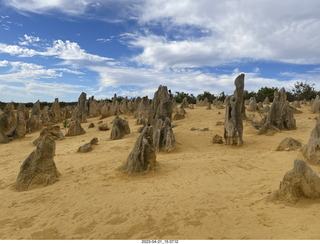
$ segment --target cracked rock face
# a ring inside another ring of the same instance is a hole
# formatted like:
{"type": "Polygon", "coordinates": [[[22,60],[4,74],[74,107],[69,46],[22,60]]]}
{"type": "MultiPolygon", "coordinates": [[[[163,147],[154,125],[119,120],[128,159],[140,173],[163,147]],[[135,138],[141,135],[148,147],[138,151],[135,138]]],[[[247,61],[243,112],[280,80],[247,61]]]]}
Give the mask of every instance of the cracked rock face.
{"type": "Polygon", "coordinates": [[[320,164],[320,115],[317,119],[316,125],[314,129],[312,131],[309,140],[307,144],[303,146],[302,151],[303,156],[307,159],[308,162],[316,164],[320,164]]]}
{"type": "Polygon", "coordinates": [[[273,200],[278,200],[287,201],[292,203],[296,203],[300,197],[305,197],[313,199],[320,197],[320,177],[303,161],[299,159],[295,159],[293,169],[289,170],[284,176],[282,182],[281,180],[279,188],[273,195],[273,200]]]}
{"type": "Polygon", "coordinates": [[[243,143],[243,129],[242,112],[243,102],[244,84],[244,80],[245,74],[240,74],[235,80],[234,84],[236,88],[233,96],[228,102],[226,106],[226,110],[224,128],[224,136],[227,145],[234,145],[241,146],[243,143]]]}
{"type": "Polygon", "coordinates": [[[67,134],[64,136],[74,136],[81,135],[86,133],[82,127],[79,121],[79,120],[75,119],[77,120],[72,121],[68,130],[67,134]]]}
{"type": "Polygon", "coordinates": [[[277,148],[276,151],[287,151],[299,149],[302,147],[302,144],[298,141],[290,137],[287,137],[283,139],[277,148]]]}
{"type": "Polygon", "coordinates": [[[24,191],[35,187],[39,185],[46,186],[52,184],[57,181],[60,175],[56,167],[55,163],[53,159],[55,154],[55,143],[53,139],[47,136],[46,136],[32,153],[28,157],[21,166],[19,174],[17,178],[15,186],[16,190],[20,191],[24,191]]]}
{"type": "Polygon", "coordinates": [[[296,120],[294,119],[292,106],[291,108],[286,102],[287,98],[286,93],[284,88],[283,88],[279,91],[281,92],[275,91],[274,95],[274,99],[270,109],[267,117],[266,122],[262,128],[260,129],[259,134],[264,134],[268,133],[268,131],[273,129],[274,128],[281,130],[291,130],[296,129],[296,120]]]}
{"type": "Polygon", "coordinates": [[[152,125],[154,122],[160,118],[163,120],[168,117],[171,121],[172,117],[172,103],[169,98],[168,91],[166,86],[162,86],[160,85],[154,95],[151,106],[150,106],[148,122],[148,125],[152,125]]]}
{"type": "Polygon", "coordinates": [[[44,137],[48,136],[52,138],[54,140],[61,140],[65,139],[62,132],[61,133],[60,126],[58,125],[53,125],[55,126],[50,126],[43,128],[40,132],[40,136],[34,141],[33,142],[34,145],[38,145],[44,138],[44,137]]]}
{"type": "Polygon", "coordinates": [[[125,135],[130,133],[130,131],[129,124],[127,120],[124,120],[117,116],[113,121],[113,124],[110,136],[110,139],[115,140],[120,139],[125,135]]]}
{"type": "Polygon", "coordinates": [[[75,109],[73,114],[72,117],[73,120],[77,119],[81,122],[79,123],[83,123],[87,122],[87,116],[88,110],[86,97],[86,93],[82,92],[78,99],[78,101],[76,109],[75,109]]]}
{"type": "Polygon", "coordinates": [[[125,164],[121,167],[122,171],[123,171],[130,174],[135,173],[146,173],[150,170],[154,169],[156,164],[156,158],[155,149],[152,142],[152,127],[150,126],[146,126],[141,133],[136,142],[133,149],[129,155],[125,164]]]}

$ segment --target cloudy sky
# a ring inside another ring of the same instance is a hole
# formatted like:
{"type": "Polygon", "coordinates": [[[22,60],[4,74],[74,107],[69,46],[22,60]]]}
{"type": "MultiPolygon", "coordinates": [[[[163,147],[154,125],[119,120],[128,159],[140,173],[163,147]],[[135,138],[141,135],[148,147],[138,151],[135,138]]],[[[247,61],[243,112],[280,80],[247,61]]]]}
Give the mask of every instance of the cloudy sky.
{"type": "Polygon", "coordinates": [[[320,91],[320,0],[224,0],[99,0],[0,0],[0,101],[33,102],[37,100],[52,102],[56,96],[62,101],[76,101],[82,90],[89,96],[93,95],[98,99],[111,97],[115,94],[131,97],[148,95],[152,97],[154,92],[160,84],[165,85],[174,92],[182,91],[196,95],[208,91],[217,95],[223,91],[231,95],[234,89],[233,81],[242,72],[246,73],[245,90],[256,91],[263,86],[291,89],[296,80],[314,84],[316,89],[320,91]]]}

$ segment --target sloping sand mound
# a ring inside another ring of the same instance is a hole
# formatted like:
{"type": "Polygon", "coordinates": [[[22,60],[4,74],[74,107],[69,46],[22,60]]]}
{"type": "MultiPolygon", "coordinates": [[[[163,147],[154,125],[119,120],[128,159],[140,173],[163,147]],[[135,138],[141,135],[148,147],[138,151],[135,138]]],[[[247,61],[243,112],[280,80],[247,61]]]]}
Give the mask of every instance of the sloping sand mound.
{"type": "MultiPolygon", "coordinates": [[[[110,140],[110,131],[100,131],[96,128],[88,130],[86,134],[56,141],[55,163],[61,174],[60,180],[52,185],[37,188],[22,192],[15,191],[14,186],[21,164],[34,149],[33,141],[39,136],[39,131],[9,143],[0,145],[0,209],[0,239],[319,239],[320,214],[319,210],[320,200],[302,198],[295,205],[279,201],[272,202],[267,199],[278,188],[284,174],[291,169],[295,157],[303,158],[301,151],[275,151],[275,147],[286,137],[292,137],[306,145],[314,125],[316,115],[310,112],[308,106],[302,105],[303,114],[295,114],[297,130],[283,131],[271,136],[261,135],[244,120],[243,146],[234,147],[223,144],[212,144],[211,139],[216,134],[223,135],[223,127],[215,125],[217,121],[224,121],[224,111],[214,107],[210,110],[196,105],[193,110],[188,110],[185,119],[176,121],[177,126],[173,129],[176,141],[176,150],[170,153],[157,152],[158,168],[143,175],[128,176],[117,169],[125,162],[139,135],[137,131],[140,126],[133,117],[127,116],[131,132],[120,140],[110,140]],[[96,136],[100,142],[92,151],[84,154],[77,153],[77,149],[96,136]],[[209,128],[209,131],[190,131],[191,127],[202,128],[209,128]]],[[[86,128],[92,122],[97,123],[99,118],[89,118],[81,127],[86,128]]],[[[312,165],[312,169],[319,175],[320,165],[312,165]]],[[[114,116],[102,120],[109,123],[113,120],[114,116]]]]}

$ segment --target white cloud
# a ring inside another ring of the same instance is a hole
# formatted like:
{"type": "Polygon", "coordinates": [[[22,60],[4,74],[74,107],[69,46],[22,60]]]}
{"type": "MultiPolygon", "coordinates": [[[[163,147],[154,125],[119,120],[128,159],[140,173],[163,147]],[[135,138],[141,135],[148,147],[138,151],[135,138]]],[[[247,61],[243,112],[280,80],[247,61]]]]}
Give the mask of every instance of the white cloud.
{"type": "Polygon", "coordinates": [[[10,63],[6,60],[2,60],[1,62],[0,60],[0,67],[7,67],[9,64],[10,63]]]}
{"type": "MultiPolygon", "coordinates": [[[[99,86],[103,88],[103,93],[111,88],[115,91],[118,91],[120,96],[143,96],[147,95],[152,98],[155,91],[159,85],[165,85],[174,92],[177,91],[183,91],[191,94],[197,95],[206,91],[219,95],[223,91],[228,94],[232,94],[234,90],[234,79],[243,71],[236,69],[228,74],[217,74],[191,69],[167,70],[157,70],[150,68],[133,68],[121,66],[113,67],[99,66],[101,67],[91,67],[91,70],[98,72],[100,76],[99,82],[99,86]],[[130,86],[137,86],[138,90],[131,91],[130,86]],[[126,90],[119,88],[127,86],[130,87],[126,90]]],[[[271,87],[284,87],[289,90],[296,80],[290,79],[286,82],[280,81],[276,79],[264,78],[257,72],[245,73],[245,89],[249,91],[257,91],[262,87],[266,86],[271,87]]]]}
{"type": "MultiPolygon", "coordinates": [[[[17,65],[15,72],[13,63],[11,73],[3,74],[0,78],[9,77],[19,80],[23,77],[27,78],[40,79],[48,77],[54,79],[60,75],[59,71],[79,75],[84,73],[68,68],[75,67],[91,70],[99,74],[98,87],[89,88],[85,89],[99,96],[117,91],[122,95],[152,95],[159,84],[166,85],[174,91],[184,91],[189,93],[198,94],[206,90],[218,94],[223,91],[231,95],[234,89],[234,79],[242,70],[238,69],[221,74],[203,71],[202,67],[213,67],[226,64],[235,64],[244,60],[278,61],[287,63],[306,64],[320,64],[320,37],[318,33],[320,28],[320,2],[316,0],[263,0],[259,1],[253,0],[242,1],[234,0],[221,1],[215,0],[180,0],[170,1],[164,0],[128,1],[103,0],[98,3],[92,0],[82,0],[68,1],[56,0],[52,1],[30,0],[6,0],[7,4],[23,12],[32,12],[42,14],[53,13],[57,11],[74,16],[81,16],[94,13],[93,9],[111,8],[117,6],[122,8],[107,20],[111,22],[121,15],[131,20],[135,19],[138,26],[134,26],[141,32],[124,33],[119,37],[123,44],[136,49],[139,53],[130,59],[134,66],[119,61],[93,54],[88,53],[76,42],[57,40],[47,47],[30,49],[22,46],[37,43],[37,37],[25,35],[19,46],[0,43],[0,52],[21,57],[31,57],[35,56],[52,57],[64,60],[62,69],[47,69],[43,67],[23,65],[17,65]],[[133,90],[122,88],[126,86],[138,86],[133,90]]],[[[261,77],[261,70],[257,67],[245,75],[245,89],[250,91],[259,89],[264,86],[284,87],[288,90],[296,80],[316,81],[320,79],[319,69],[311,70],[305,74],[286,72],[281,74],[285,81],[261,77]]],[[[95,39],[99,42],[110,42],[113,37],[95,39]]],[[[1,62],[2,67],[8,67],[9,63],[1,62]]],[[[102,20],[101,16],[94,16],[102,20]]]]}
{"type": "Polygon", "coordinates": [[[12,84],[4,84],[0,83],[0,87],[1,101],[12,101],[14,97],[14,102],[35,102],[36,100],[52,102],[56,98],[58,97],[60,101],[76,101],[78,96],[82,92],[85,87],[81,86],[76,86],[68,84],[62,83],[49,83],[33,81],[28,81],[21,86],[17,86],[12,84]]]}
{"type": "Polygon", "coordinates": [[[289,63],[306,64],[315,64],[320,62],[320,35],[316,34],[320,28],[319,1],[307,1],[289,0],[279,1],[275,0],[261,1],[218,1],[206,0],[192,1],[179,0],[175,1],[146,1],[145,5],[136,7],[140,15],[140,25],[156,26],[160,25],[166,30],[180,32],[184,39],[175,41],[166,37],[144,34],[133,40],[131,44],[138,47],[143,48],[143,52],[138,58],[147,64],[157,67],[192,67],[197,64],[200,66],[204,64],[212,65],[228,63],[233,60],[237,61],[246,58],[257,60],[275,60],[289,63]],[[205,30],[205,35],[187,36],[183,33],[189,29],[194,34],[198,29],[201,34],[205,30]]]}
{"type": "Polygon", "coordinates": [[[31,45],[35,43],[40,41],[40,38],[39,37],[29,36],[26,34],[24,35],[24,39],[22,38],[18,38],[22,41],[19,42],[20,45],[31,45]]]}
{"type": "Polygon", "coordinates": [[[81,75],[85,73],[76,70],[72,70],[65,68],[56,68],[54,70],[56,71],[60,71],[68,73],[73,74],[81,75]]]}
{"type": "Polygon", "coordinates": [[[5,60],[1,61],[0,60],[0,65],[1,63],[6,65],[6,67],[11,67],[11,69],[7,72],[0,74],[0,81],[3,83],[10,83],[15,82],[22,83],[29,79],[35,80],[36,79],[42,79],[55,78],[62,75],[57,73],[54,69],[46,69],[42,66],[31,63],[17,62],[19,61],[13,62],[9,62],[5,60]]]}
{"type": "Polygon", "coordinates": [[[112,38],[100,38],[96,39],[96,41],[104,43],[112,41],[112,38]]]}
{"type": "MultiPolygon", "coordinates": [[[[72,16],[77,16],[84,15],[88,12],[93,9],[100,9],[104,7],[115,11],[117,7],[121,9],[120,14],[123,16],[127,16],[128,10],[124,9],[130,9],[130,6],[143,2],[142,0],[101,0],[98,2],[95,0],[74,0],[70,1],[60,0],[52,0],[48,1],[38,0],[4,0],[5,4],[14,8],[22,13],[27,12],[31,12],[39,14],[53,14],[56,12],[60,12],[72,16]]],[[[106,19],[109,21],[114,22],[114,20],[106,19]]],[[[102,18],[105,19],[105,16],[102,18]]]]}
{"type": "MultiPolygon", "coordinates": [[[[64,42],[61,40],[57,40],[53,42],[52,46],[47,47],[46,50],[37,51],[34,49],[27,48],[16,45],[11,45],[0,43],[0,53],[7,53],[11,55],[16,55],[20,57],[32,57],[37,55],[40,56],[52,56],[67,61],[82,61],[97,62],[110,61],[114,59],[92,54],[86,53],[85,50],[81,49],[78,43],[72,42],[68,40],[64,42]]],[[[26,39],[28,43],[32,43],[39,39],[36,37],[30,37],[28,35],[26,39]]]]}
{"type": "Polygon", "coordinates": [[[9,70],[0,74],[0,79],[1,83],[24,83],[29,80],[52,79],[63,76],[63,73],[69,73],[79,75],[84,73],[76,70],[72,70],[65,68],[55,68],[47,69],[43,66],[32,63],[28,63],[16,61],[15,62],[4,60],[0,61],[0,67],[9,67],[9,70]]]}
{"type": "Polygon", "coordinates": [[[74,0],[74,1],[52,0],[48,1],[36,0],[6,0],[5,2],[6,4],[15,8],[20,11],[25,12],[32,12],[40,14],[47,13],[45,12],[57,10],[67,14],[74,15],[82,14],[85,12],[87,5],[87,1],[80,1],[74,0]]]}
{"type": "Polygon", "coordinates": [[[17,45],[9,45],[2,43],[0,43],[0,53],[7,53],[11,55],[16,55],[20,57],[31,57],[37,55],[39,55],[39,52],[35,51],[35,50],[22,47],[21,47],[17,45]]]}

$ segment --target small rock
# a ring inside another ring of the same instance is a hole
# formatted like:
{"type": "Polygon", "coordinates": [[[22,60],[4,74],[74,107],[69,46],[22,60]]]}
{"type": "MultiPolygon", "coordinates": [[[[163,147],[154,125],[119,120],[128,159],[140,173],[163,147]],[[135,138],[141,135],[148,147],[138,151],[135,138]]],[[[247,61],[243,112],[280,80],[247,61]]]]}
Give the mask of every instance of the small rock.
{"type": "Polygon", "coordinates": [[[203,128],[201,129],[199,130],[201,131],[209,131],[209,128],[203,128]]]}
{"type": "Polygon", "coordinates": [[[83,153],[91,151],[93,149],[92,146],[93,145],[97,145],[98,143],[98,138],[94,137],[90,142],[83,145],[84,146],[79,147],[78,152],[82,152],[83,153]]]}
{"type": "Polygon", "coordinates": [[[110,129],[107,122],[104,123],[99,125],[98,128],[99,130],[106,131],[110,129]]]}
{"type": "Polygon", "coordinates": [[[215,134],[212,138],[212,143],[217,144],[222,144],[223,143],[223,139],[222,136],[217,135],[219,134],[215,134]]]}

